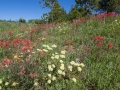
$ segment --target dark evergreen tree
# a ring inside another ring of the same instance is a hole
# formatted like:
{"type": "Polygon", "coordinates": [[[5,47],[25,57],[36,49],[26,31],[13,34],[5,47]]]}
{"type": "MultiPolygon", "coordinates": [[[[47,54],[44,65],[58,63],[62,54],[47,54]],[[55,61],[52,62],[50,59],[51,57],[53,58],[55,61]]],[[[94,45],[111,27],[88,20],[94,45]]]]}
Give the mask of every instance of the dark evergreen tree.
{"type": "Polygon", "coordinates": [[[120,5],[119,1],[120,2],[119,0],[100,0],[99,5],[100,3],[100,8],[99,9],[103,11],[112,12],[116,10],[120,5]]]}
{"type": "Polygon", "coordinates": [[[99,4],[99,0],[75,0],[76,4],[77,9],[78,7],[79,12],[83,13],[82,14],[82,16],[84,16],[92,14],[93,11],[97,10],[99,5],[97,4],[99,4]]]}
{"type": "Polygon", "coordinates": [[[22,18],[21,19],[20,17],[19,22],[24,23],[26,23],[26,20],[22,18]]]}
{"type": "Polygon", "coordinates": [[[62,9],[60,5],[58,2],[55,2],[51,11],[50,13],[49,11],[49,20],[47,21],[52,22],[50,21],[55,22],[61,22],[65,20],[66,16],[66,12],[63,7],[62,9]]]}
{"type": "Polygon", "coordinates": [[[75,8],[71,8],[70,12],[68,14],[68,20],[73,21],[71,20],[76,19],[82,17],[82,14],[75,8]]]}
{"type": "MultiPolygon", "coordinates": [[[[57,0],[40,0],[43,2],[40,2],[40,5],[42,5],[42,7],[46,7],[51,9],[51,11],[49,12],[47,17],[49,22],[61,22],[66,20],[66,10],[65,12],[64,8],[61,7],[57,0]]],[[[44,14],[42,18],[43,18],[44,20],[45,16],[44,14]]]]}

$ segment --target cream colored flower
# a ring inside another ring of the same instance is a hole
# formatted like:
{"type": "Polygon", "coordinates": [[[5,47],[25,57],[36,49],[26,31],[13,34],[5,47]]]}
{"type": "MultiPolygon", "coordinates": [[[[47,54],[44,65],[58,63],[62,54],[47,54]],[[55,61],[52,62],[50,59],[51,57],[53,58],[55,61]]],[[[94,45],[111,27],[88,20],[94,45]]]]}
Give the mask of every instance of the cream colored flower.
{"type": "Polygon", "coordinates": [[[62,49],[61,54],[65,54],[66,52],[67,51],[63,50],[62,49]]]}
{"type": "Polygon", "coordinates": [[[31,52],[34,54],[36,52],[31,52]]]}
{"type": "Polygon", "coordinates": [[[80,66],[84,67],[85,66],[82,62],[80,65],[80,66]]]}
{"type": "Polygon", "coordinates": [[[53,49],[49,47],[50,48],[46,48],[49,50],[53,50],[53,49]]]}
{"type": "Polygon", "coordinates": [[[60,68],[62,70],[64,70],[64,65],[61,65],[60,68]]]}
{"type": "Polygon", "coordinates": [[[55,56],[55,54],[52,54],[52,56],[55,56]]]}
{"type": "Polygon", "coordinates": [[[76,63],[73,61],[71,61],[70,64],[73,65],[76,63]]]}
{"type": "Polygon", "coordinates": [[[43,50],[44,52],[48,52],[48,50],[44,49],[43,50]]]}
{"type": "Polygon", "coordinates": [[[73,67],[71,65],[70,64],[68,67],[68,68],[71,72],[73,67]]]}
{"type": "Polygon", "coordinates": [[[9,82],[5,82],[5,86],[8,86],[9,82]]]}
{"type": "Polygon", "coordinates": [[[58,74],[62,74],[62,71],[60,70],[58,70],[58,74]]]}
{"type": "Polygon", "coordinates": [[[53,56],[51,56],[52,61],[55,57],[53,56]]]}
{"type": "Polygon", "coordinates": [[[56,65],[52,64],[52,67],[55,68],[55,66],[56,65]]]}
{"type": "Polygon", "coordinates": [[[43,45],[43,47],[47,47],[47,45],[43,45]]]}
{"type": "Polygon", "coordinates": [[[14,82],[13,81],[12,86],[15,86],[19,84],[15,82],[14,82]]]}
{"type": "Polygon", "coordinates": [[[0,85],[0,90],[2,90],[2,87],[0,85]]]}
{"type": "Polygon", "coordinates": [[[80,64],[78,63],[74,63],[75,66],[80,66],[80,64]]]}
{"type": "Polygon", "coordinates": [[[60,63],[63,63],[62,59],[61,61],[60,59],[60,63]]]}
{"type": "Polygon", "coordinates": [[[56,51],[55,54],[58,54],[56,51]]]}
{"type": "Polygon", "coordinates": [[[72,81],[74,82],[78,81],[74,78],[72,78],[72,81]]]}
{"type": "Polygon", "coordinates": [[[52,47],[55,48],[58,46],[54,44],[53,43],[52,47]]]}
{"type": "Polygon", "coordinates": [[[52,68],[51,65],[48,65],[48,69],[51,68],[52,68]]]}
{"type": "Polygon", "coordinates": [[[53,81],[57,79],[56,78],[54,75],[52,78],[53,81]]]}
{"type": "Polygon", "coordinates": [[[42,40],[45,40],[47,38],[42,38],[42,40]]]}
{"type": "Polygon", "coordinates": [[[48,80],[47,83],[50,84],[51,82],[51,80],[48,80]]]}
{"type": "Polygon", "coordinates": [[[48,74],[48,77],[51,78],[51,74],[48,74]]]}
{"type": "Polygon", "coordinates": [[[55,55],[55,59],[59,59],[59,55],[55,55]]]}
{"type": "Polygon", "coordinates": [[[60,55],[61,58],[65,58],[65,55],[60,55]]]}
{"type": "Polygon", "coordinates": [[[51,65],[48,65],[48,69],[49,71],[53,71],[53,69],[51,65]]]}
{"type": "Polygon", "coordinates": [[[82,71],[81,67],[77,67],[78,71],[82,71]]]}
{"type": "Polygon", "coordinates": [[[1,80],[3,79],[0,79],[0,83],[1,85],[3,81],[1,80]]]}
{"type": "Polygon", "coordinates": [[[65,76],[65,72],[63,70],[62,75],[65,76]]]}
{"type": "Polygon", "coordinates": [[[48,46],[46,46],[48,50],[54,50],[52,48],[47,45],[48,46]]]}
{"type": "Polygon", "coordinates": [[[35,81],[34,86],[38,86],[38,82],[36,82],[35,81]]]}

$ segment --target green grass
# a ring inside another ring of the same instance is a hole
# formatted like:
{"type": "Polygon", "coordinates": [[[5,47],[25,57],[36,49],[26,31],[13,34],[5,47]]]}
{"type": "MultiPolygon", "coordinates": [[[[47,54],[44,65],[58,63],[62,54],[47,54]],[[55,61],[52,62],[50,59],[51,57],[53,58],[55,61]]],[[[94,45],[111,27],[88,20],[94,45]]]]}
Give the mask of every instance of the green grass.
{"type": "Polygon", "coordinates": [[[3,89],[1,90],[18,90],[18,89],[22,90],[26,88],[25,90],[37,90],[38,87],[34,86],[34,82],[36,78],[38,79],[37,83],[38,82],[41,89],[39,90],[119,90],[120,88],[120,76],[119,78],[120,70],[120,18],[119,16],[117,17],[106,18],[104,22],[102,22],[99,20],[90,21],[83,23],[77,24],[77,27],[72,24],[64,23],[61,25],[53,27],[45,28],[42,29],[41,27],[36,25],[34,26],[31,24],[26,25],[22,24],[21,25],[16,23],[1,22],[0,25],[1,29],[0,30],[0,36],[1,34],[0,40],[7,41],[11,42],[10,43],[7,47],[1,47],[0,50],[0,56],[1,66],[2,64],[2,60],[6,58],[9,59],[15,63],[7,66],[10,68],[5,68],[0,72],[0,76],[3,82],[0,85],[3,89]],[[15,38],[19,38],[24,41],[27,37],[31,42],[32,47],[36,43],[36,47],[32,49],[33,50],[28,53],[24,53],[22,58],[21,56],[19,60],[23,60],[25,62],[22,62],[14,61],[14,55],[16,55],[20,56],[21,50],[21,48],[25,45],[18,44],[16,49],[13,46],[13,42],[15,38]],[[59,75],[57,72],[60,66],[59,59],[57,60],[51,60],[50,56],[56,52],[59,54],[61,50],[66,50],[66,58],[62,59],[65,65],[65,69],[66,73],[65,77],[59,75]],[[57,47],[57,48],[52,51],[49,51],[46,56],[42,55],[38,55],[38,53],[36,49],[43,49],[45,48],[41,46],[45,44],[50,46],[56,43],[57,47]],[[76,63],[76,58],[78,63],[84,63],[85,67],[83,67],[81,72],[77,72],[77,68],[75,67],[71,73],[68,71],[67,67],[70,63],[71,61],[75,61],[76,63]],[[47,81],[49,77],[46,76],[50,73],[56,76],[57,80],[48,85],[47,81]],[[46,66],[53,62],[56,66],[56,67],[53,72],[48,71],[46,66]],[[24,67],[26,71],[24,75],[22,76],[17,75],[16,73],[19,72],[21,64],[24,67]],[[91,40],[92,35],[96,38],[96,36],[99,36],[104,39],[103,41],[91,40]],[[29,73],[32,72],[37,73],[37,77],[35,78],[30,78],[29,73]],[[38,62],[35,66],[25,61],[25,60],[30,57],[31,63],[38,62]],[[71,79],[72,77],[76,77],[77,82],[73,82],[71,79]],[[13,82],[15,82],[19,83],[19,84],[15,86],[11,86],[13,82]],[[113,43],[112,44],[111,48],[107,48],[109,43],[113,43]],[[9,82],[9,86],[4,86],[5,82],[9,82]],[[12,35],[8,33],[9,31],[10,30],[14,31],[12,35]],[[99,42],[103,43],[99,46],[97,46],[98,41],[99,42]],[[48,78],[45,80],[41,79],[45,76],[48,78]],[[19,28],[23,26],[27,27],[24,29],[19,28]],[[9,38],[11,38],[11,41],[9,41],[9,38]],[[35,51],[35,54],[31,53],[35,51]],[[6,77],[9,76],[9,78],[6,77]]]}

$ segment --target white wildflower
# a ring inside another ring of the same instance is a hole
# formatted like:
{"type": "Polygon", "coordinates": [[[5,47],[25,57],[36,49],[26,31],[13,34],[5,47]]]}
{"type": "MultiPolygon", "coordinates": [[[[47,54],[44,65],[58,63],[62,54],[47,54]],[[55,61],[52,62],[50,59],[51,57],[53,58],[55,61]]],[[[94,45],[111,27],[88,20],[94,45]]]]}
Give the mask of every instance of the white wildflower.
{"type": "Polygon", "coordinates": [[[78,63],[74,63],[75,66],[80,66],[80,64],[78,63]]]}
{"type": "Polygon", "coordinates": [[[76,63],[73,61],[71,61],[70,64],[73,65],[76,63]]]}
{"type": "Polygon", "coordinates": [[[51,82],[51,80],[48,80],[47,83],[50,84],[51,82]]]}
{"type": "Polygon", "coordinates": [[[71,65],[70,64],[68,67],[68,68],[71,72],[73,67],[71,65]]]}
{"type": "Polygon", "coordinates": [[[57,73],[62,74],[62,71],[60,70],[57,71],[59,72],[57,73]]]}
{"type": "Polygon", "coordinates": [[[76,79],[74,78],[71,79],[75,82],[76,82],[76,79]]]}
{"type": "Polygon", "coordinates": [[[48,77],[51,78],[51,74],[48,74],[48,77]]]}
{"type": "Polygon", "coordinates": [[[63,63],[63,61],[61,60],[58,62],[63,63]]]}
{"type": "Polygon", "coordinates": [[[43,45],[43,47],[47,47],[47,45],[43,45]]]}
{"type": "Polygon", "coordinates": [[[58,46],[54,44],[53,43],[52,47],[55,48],[58,46]]]}
{"type": "Polygon", "coordinates": [[[81,67],[77,67],[78,71],[81,71],[82,70],[81,67]]]}
{"type": "Polygon", "coordinates": [[[65,58],[65,55],[60,55],[61,58],[65,58]]]}
{"type": "Polygon", "coordinates": [[[62,49],[61,54],[65,54],[66,52],[67,51],[63,50],[62,49]]]}
{"type": "Polygon", "coordinates": [[[52,64],[52,67],[55,68],[55,66],[56,65],[52,64]]]}
{"type": "Polygon", "coordinates": [[[55,55],[55,59],[59,59],[59,55],[55,55]]]}
{"type": "Polygon", "coordinates": [[[65,72],[63,70],[62,75],[65,76],[65,72]]]}
{"type": "Polygon", "coordinates": [[[43,50],[44,52],[48,52],[48,50],[44,49],[43,50]]]}
{"type": "Polygon", "coordinates": [[[54,50],[51,48],[46,48],[49,50],[54,50]]]}
{"type": "Polygon", "coordinates": [[[0,79],[0,84],[2,84],[2,79],[0,79]]]}
{"type": "Polygon", "coordinates": [[[49,71],[53,71],[53,69],[51,65],[48,65],[48,69],[49,71]]]}
{"type": "Polygon", "coordinates": [[[61,64],[60,69],[63,70],[64,70],[64,64],[61,64]]]}
{"type": "Polygon", "coordinates": [[[9,82],[5,82],[5,86],[8,86],[9,82]]]}
{"type": "Polygon", "coordinates": [[[52,78],[53,81],[57,79],[56,78],[54,75],[52,78]]]}
{"type": "Polygon", "coordinates": [[[52,61],[55,57],[53,56],[51,56],[52,61]]]}
{"type": "Polygon", "coordinates": [[[38,82],[36,82],[35,81],[34,86],[38,86],[38,82]]]}
{"type": "Polygon", "coordinates": [[[85,66],[82,62],[80,65],[80,66],[84,67],[85,66]]]}

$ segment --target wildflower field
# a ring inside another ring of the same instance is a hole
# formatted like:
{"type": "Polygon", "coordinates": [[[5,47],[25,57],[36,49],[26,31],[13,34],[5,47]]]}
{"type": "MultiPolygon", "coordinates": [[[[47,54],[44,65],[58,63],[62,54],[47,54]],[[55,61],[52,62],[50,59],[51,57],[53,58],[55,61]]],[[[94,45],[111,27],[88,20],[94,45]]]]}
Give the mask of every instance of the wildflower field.
{"type": "Polygon", "coordinates": [[[0,89],[3,90],[120,90],[120,16],[111,14],[109,15],[104,15],[104,19],[102,13],[96,16],[89,19],[82,18],[74,21],[74,22],[53,23],[49,24],[32,24],[26,23],[26,24],[14,22],[3,22],[5,21],[0,22],[0,89]]]}

